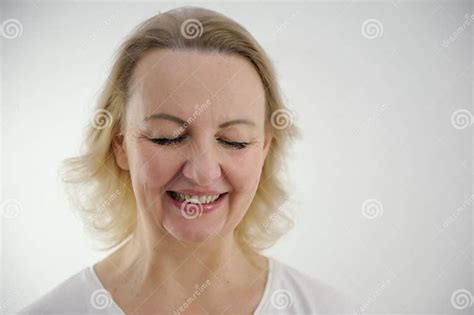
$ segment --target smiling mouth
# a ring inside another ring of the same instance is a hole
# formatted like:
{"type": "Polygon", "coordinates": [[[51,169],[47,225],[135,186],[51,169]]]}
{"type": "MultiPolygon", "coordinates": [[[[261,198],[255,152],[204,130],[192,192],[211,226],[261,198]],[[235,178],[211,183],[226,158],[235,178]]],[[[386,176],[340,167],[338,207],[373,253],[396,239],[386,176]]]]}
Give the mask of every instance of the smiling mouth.
{"type": "MultiPolygon", "coordinates": [[[[179,202],[186,202],[179,198],[177,193],[176,192],[171,190],[167,190],[166,192],[170,197],[179,202]]],[[[224,196],[228,194],[228,192],[226,192],[224,193],[219,195],[219,196],[216,200],[206,203],[197,203],[200,204],[204,205],[208,204],[212,204],[218,201],[224,197],[224,196]]],[[[191,203],[196,204],[193,202],[186,201],[187,203],[191,203]]]]}

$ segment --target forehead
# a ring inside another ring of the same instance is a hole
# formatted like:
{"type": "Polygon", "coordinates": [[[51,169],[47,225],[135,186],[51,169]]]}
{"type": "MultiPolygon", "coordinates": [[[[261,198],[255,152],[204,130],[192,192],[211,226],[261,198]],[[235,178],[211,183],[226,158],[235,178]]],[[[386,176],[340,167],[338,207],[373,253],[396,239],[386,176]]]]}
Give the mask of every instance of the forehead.
{"type": "Polygon", "coordinates": [[[191,50],[156,49],[146,53],[137,64],[134,74],[134,92],[132,98],[138,99],[141,108],[137,111],[146,116],[159,112],[179,113],[183,115],[188,115],[199,106],[206,103],[211,108],[211,112],[223,117],[239,115],[249,116],[264,115],[265,94],[262,82],[257,72],[250,62],[241,56],[191,50]]]}

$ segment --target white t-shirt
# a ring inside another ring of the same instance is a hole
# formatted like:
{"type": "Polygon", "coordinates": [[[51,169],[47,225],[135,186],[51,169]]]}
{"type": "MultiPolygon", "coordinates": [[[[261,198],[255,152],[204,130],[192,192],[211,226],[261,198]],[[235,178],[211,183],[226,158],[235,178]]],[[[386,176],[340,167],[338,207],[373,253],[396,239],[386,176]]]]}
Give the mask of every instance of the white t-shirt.
{"type": "MultiPolygon", "coordinates": [[[[269,274],[262,298],[253,315],[272,314],[334,314],[353,313],[357,311],[356,304],[347,296],[343,295],[331,286],[308,276],[285,264],[269,256],[269,274]]],[[[19,314],[59,314],[63,315],[70,314],[98,314],[102,315],[109,314],[125,314],[115,302],[103,286],[91,265],[70,277],[19,312],[19,314]]]]}

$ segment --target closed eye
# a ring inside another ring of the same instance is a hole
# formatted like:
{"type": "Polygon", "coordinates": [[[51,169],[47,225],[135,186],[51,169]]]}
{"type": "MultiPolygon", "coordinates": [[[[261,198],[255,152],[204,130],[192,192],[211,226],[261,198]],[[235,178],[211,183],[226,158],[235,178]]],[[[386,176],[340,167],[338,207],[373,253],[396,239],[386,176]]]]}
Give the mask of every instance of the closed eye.
{"type": "Polygon", "coordinates": [[[160,145],[171,145],[179,143],[186,138],[183,136],[179,136],[181,137],[173,138],[164,138],[150,139],[150,141],[160,145]]]}
{"type": "Polygon", "coordinates": [[[247,142],[241,142],[229,141],[221,140],[223,143],[229,146],[238,150],[241,150],[246,148],[249,143],[247,142]]]}
{"type": "MultiPolygon", "coordinates": [[[[180,143],[181,142],[185,139],[185,136],[179,136],[181,137],[173,138],[162,138],[150,139],[151,142],[164,146],[166,146],[180,143]]],[[[238,149],[238,150],[246,148],[249,143],[247,142],[239,142],[226,140],[222,139],[218,139],[222,144],[229,147],[233,149],[238,149]]]]}

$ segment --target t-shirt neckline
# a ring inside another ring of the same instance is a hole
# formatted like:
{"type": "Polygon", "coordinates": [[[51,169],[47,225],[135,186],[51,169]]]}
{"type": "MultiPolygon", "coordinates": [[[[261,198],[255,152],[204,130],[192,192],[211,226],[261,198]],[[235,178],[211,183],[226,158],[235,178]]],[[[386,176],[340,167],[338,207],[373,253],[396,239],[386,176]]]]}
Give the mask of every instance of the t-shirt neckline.
{"type": "Polygon", "coordinates": [[[125,313],[116,303],[110,294],[108,290],[106,290],[100,279],[98,277],[94,269],[94,263],[87,268],[89,272],[92,276],[93,282],[94,280],[95,285],[98,289],[96,290],[104,290],[108,292],[110,300],[111,300],[111,305],[124,315],[125,313]]]}
{"type": "Polygon", "coordinates": [[[271,257],[267,257],[268,263],[268,274],[265,283],[264,291],[262,297],[253,314],[256,315],[260,312],[266,303],[267,302],[267,298],[269,294],[274,276],[274,262],[272,258],[271,257]]]}
{"type": "MultiPolygon", "coordinates": [[[[259,313],[266,303],[270,290],[272,282],[274,270],[274,263],[272,257],[266,257],[268,261],[268,274],[266,279],[263,293],[261,298],[253,314],[256,315],[259,313]]],[[[107,291],[101,281],[98,277],[94,269],[94,263],[87,268],[87,270],[92,276],[93,281],[95,282],[95,286],[99,289],[107,291]]],[[[117,304],[109,293],[109,296],[111,300],[111,303],[113,306],[115,308],[123,314],[125,313],[117,304]]]]}

